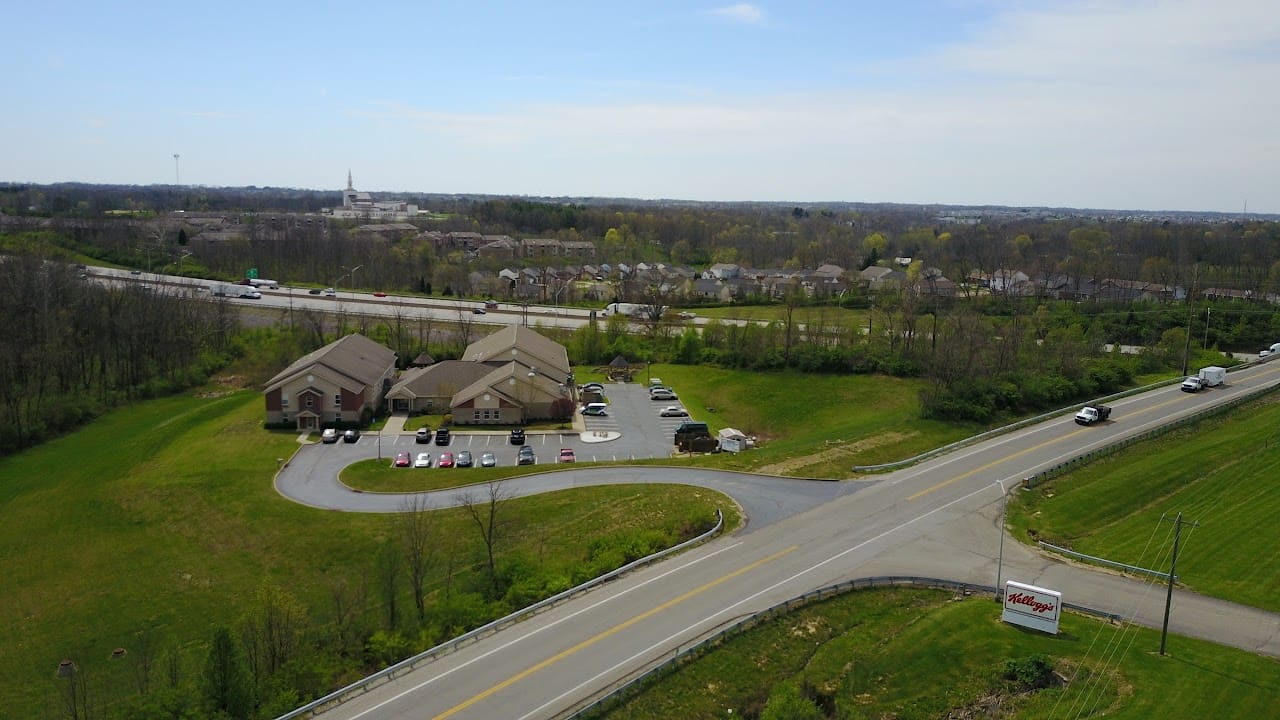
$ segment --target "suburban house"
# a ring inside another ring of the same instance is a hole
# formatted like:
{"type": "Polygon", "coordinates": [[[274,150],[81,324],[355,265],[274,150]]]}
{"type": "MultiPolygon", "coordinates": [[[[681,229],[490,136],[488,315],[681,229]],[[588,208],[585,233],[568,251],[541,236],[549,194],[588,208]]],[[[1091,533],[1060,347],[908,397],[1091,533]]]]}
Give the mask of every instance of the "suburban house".
{"type": "Polygon", "coordinates": [[[510,325],[469,345],[460,360],[442,362],[428,367],[409,369],[386,394],[394,410],[422,413],[453,413],[453,424],[520,424],[529,420],[566,418],[572,414],[575,403],[572,373],[564,347],[524,326],[510,325]]]}
{"type": "Polygon", "coordinates": [[[392,350],[359,334],[350,334],[300,358],[270,380],[264,390],[267,423],[271,425],[289,423],[303,430],[311,430],[338,423],[352,424],[366,422],[378,408],[395,371],[396,355],[392,350]]]}

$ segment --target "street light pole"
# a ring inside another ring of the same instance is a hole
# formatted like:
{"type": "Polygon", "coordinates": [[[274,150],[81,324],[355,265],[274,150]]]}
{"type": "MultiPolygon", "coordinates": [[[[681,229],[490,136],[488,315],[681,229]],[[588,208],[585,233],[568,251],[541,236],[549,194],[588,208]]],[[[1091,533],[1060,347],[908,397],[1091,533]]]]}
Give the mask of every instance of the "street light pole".
{"type": "Polygon", "coordinates": [[[1000,522],[998,527],[999,533],[999,547],[997,573],[995,598],[998,603],[1002,598],[1002,570],[1003,550],[1005,531],[1005,525],[1007,506],[1007,492],[1001,482],[997,481],[997,485],[1001,491],[1002,506],[1000,522]]]}

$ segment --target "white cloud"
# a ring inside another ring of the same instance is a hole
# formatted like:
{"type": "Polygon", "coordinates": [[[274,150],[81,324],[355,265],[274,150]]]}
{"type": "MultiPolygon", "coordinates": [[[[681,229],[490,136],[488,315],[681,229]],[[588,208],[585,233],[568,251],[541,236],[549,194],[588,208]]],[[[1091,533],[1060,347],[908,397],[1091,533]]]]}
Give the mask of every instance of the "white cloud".
{"type": "Polygon", "coordinates": [[[764,20],[764,13],[761,9],[754,5],[749,3],[739,3],[737,4],[716,8],[710,11],[713,14],[739,22],[750,24],[758,24],[764,20]]]}

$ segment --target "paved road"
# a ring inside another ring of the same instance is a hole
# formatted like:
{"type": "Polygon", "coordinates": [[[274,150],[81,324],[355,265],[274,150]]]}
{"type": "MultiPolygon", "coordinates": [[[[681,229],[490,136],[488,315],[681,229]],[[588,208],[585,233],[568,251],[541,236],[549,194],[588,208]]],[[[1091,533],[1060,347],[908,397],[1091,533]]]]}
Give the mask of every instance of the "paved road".
{"type": "MultiPolygon", "coordinates": [[[[631,575],[444,657],[325,714],[337,718],[554,718],[732,620],[813,589],[856,577],[887,574],[919,574],[994,585],[1001,544],[998,517],[1002,492],[1030,474],[1121,437],[1137,433],[1251,389],[1280,382],[1280,362],[1230,374],[1230,385],[1191,396],[1169,387],[1113,403],[1112,420],[1102,426],[1081,428],[1067,418],[1054,419],[862,484],[812,483],[686,470],[608,468],[543,478],[566,486],[599,481],[675,481],[720,487],[737,499],[751,518],[750,528],[631,575]]],[[[1046,558],[1016,542],[1003,543],[1003,577],[1062,590],[1065,600],[1114,613],[1157,628],[1163,611],[1163,589],[1157,585],[1046,558]]],[[[1280,657],[1280,616],[1176,590],[1170,630],[1280,657]]],[[[282,474],[281,491],[319,505],[356,510],[369,509],[365,495],[335,495],[312,477],[298,483],[282,474]]]]}

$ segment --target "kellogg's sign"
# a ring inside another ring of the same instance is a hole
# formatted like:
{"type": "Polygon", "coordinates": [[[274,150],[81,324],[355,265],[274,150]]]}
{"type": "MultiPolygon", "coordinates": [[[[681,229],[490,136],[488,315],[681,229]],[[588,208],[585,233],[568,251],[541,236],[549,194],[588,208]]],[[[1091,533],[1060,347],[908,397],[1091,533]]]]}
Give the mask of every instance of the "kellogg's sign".
{"type": "Polygon", "coordinates": [[[1020,583],[1008,581],[1005,588],[1002,621],[1053,634],[1058,633],[1061,604],[1061,592],[1020,583]]]}

